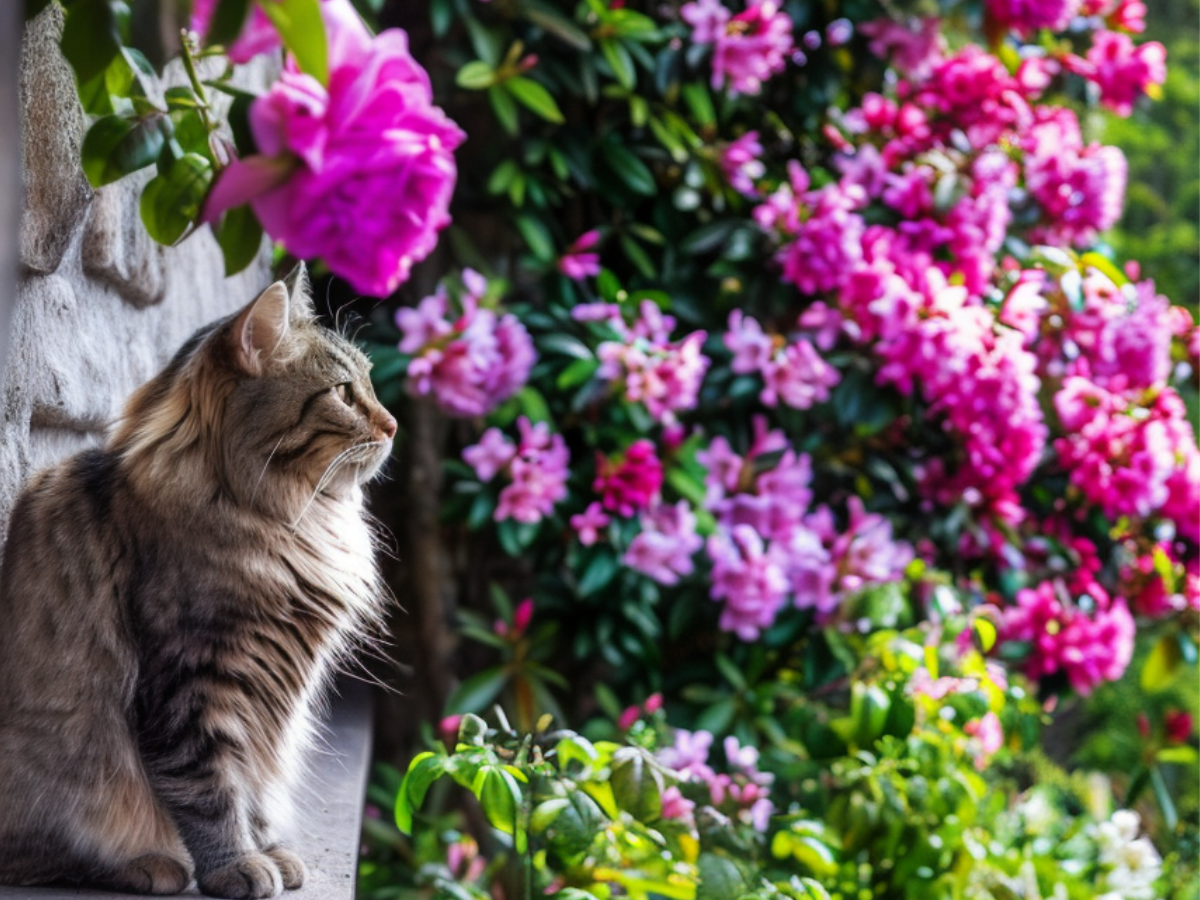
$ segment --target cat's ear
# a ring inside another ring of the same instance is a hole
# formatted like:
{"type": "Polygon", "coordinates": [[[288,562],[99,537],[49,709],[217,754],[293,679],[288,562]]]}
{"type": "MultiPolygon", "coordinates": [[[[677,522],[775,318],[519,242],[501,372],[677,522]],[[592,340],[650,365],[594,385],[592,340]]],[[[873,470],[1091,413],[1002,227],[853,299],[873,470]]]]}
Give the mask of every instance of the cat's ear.
{"type": "Polygon", "coordinates": [[[284,279],[283,283],[287,286],[290,299],[290,317],[293,322],[312,320],[315,316],[311,295],[311,287],[305,263],[301,260],[284,279]]]}
{"type": "Polygon", "coordinates": [[[272,354],[287,334],[289,327],[289,292],[284,282],[275,282],[241,312],[235,320],[232,334],[236,359],[240,368],[252,376],[261,374],[264,360],[272,354]]]}

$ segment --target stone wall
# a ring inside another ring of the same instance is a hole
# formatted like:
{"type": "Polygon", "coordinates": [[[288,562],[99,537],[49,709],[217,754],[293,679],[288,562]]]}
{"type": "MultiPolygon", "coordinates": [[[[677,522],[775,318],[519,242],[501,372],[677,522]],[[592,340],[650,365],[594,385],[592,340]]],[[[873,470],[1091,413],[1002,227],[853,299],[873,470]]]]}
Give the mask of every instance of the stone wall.
{"type": "Polygon", "coordinates": [[[76,96],[72,72],[57,48],[62,12],[51,6],[25,27],[20,67],[23,205],[19,239],[19,274],[0,398],[0,533],[5,533],[11,508],[24,481],[38,468],[101,440],[130,391],[155,373],[197,327],[246,303],[268,282],[267,253],[240,275],[224,279],[222,256],[207,226],[169,249],[156,244],[141,227],[137,209],[140,188],[151,172],[94,190],[82,172],[78,154],[89,122],[76,96]]]}

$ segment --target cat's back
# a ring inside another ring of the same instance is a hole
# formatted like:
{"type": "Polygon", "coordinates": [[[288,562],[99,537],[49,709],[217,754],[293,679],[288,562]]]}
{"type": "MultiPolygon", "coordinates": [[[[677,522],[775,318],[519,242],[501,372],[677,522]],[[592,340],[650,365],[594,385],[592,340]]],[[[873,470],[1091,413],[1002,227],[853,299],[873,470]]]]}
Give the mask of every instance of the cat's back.
{"type": "Polygon", "coordinates": [[[111,665],[126,666],[131,651],[121,605],[134,559],[130,522],[122,521],[121,508],[126,505],[123,479],[115,456],[99,448],[83,452],[35,475],[15,505],[0,576],[0,616],[6,624],[0,631],[0,704],[33,706],[35,693],[47,700],[42,691],[13,692],[14,680],[61,695],[64,704],[85,685],[47,676],[72,670],[71,658],[78,657],[83,671],[89,668],[111,677],[111,665]]]}

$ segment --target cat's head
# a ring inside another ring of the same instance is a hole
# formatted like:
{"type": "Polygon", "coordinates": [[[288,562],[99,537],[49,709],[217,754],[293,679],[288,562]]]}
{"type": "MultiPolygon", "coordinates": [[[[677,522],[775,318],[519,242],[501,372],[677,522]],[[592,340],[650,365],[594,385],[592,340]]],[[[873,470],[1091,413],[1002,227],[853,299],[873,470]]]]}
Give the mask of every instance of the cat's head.
{"type": "Polygon", "coordinates": [[[189,485],[180,479],[197,479],[196,464],[236,503],[288,519],[296,518],[315,496],[346,497],[378,472],[390,454],[397,423],[375,398],[369,376],[370,362],[349,340],[316,322],[304,273],[301,268],[285,282],[276,282],[239,312],[198,331],[161,373],[132,395],[111,445],[145,481],[163,480],[165,486],[200,492],[211,486],[189,485]]]}

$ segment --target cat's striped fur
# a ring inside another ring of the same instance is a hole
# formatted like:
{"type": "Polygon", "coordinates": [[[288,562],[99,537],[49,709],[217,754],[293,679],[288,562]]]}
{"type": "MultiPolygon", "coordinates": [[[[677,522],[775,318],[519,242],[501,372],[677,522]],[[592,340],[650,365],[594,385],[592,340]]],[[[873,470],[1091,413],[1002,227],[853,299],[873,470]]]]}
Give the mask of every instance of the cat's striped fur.
{"type": "Polygon", "coordinates": [[[334,665],[379,618],[381,593],[360,488],[386,461],[397,425],[371,392],[367,361],[350,343],[315,322],[301,272],[291,287],[276,282],[244,310],[195,334],[160,374],[136,391],[105,447],[77,455],[35,476],[16,505],[0,577],[0,883],[84,882],[143,893],[179,893],[194,876],[203,893],[228,898],[265,898],[302,883],[305,865],[277,841],[319,698],[334,665]]]}

